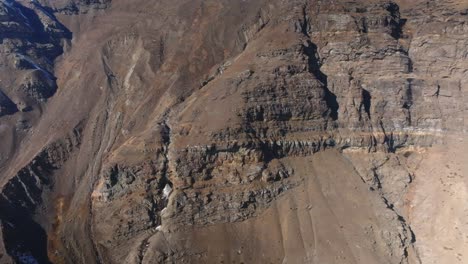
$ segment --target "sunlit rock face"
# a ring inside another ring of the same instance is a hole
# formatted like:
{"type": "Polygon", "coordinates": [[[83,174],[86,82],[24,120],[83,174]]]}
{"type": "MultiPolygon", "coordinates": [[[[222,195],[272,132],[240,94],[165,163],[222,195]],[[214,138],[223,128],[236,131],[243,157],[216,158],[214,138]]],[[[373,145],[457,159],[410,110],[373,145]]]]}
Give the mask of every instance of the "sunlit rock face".
{"type": "Polygon", "coordinates": [[[467,4],[462,1],[279,1],[125,0],[101,1],[61,0],[13,1],[1,0],[0,5],[0,233],[0,263],[414,263],[465,263],[468,249],[462,235],[468,231],[466,209],[466,158],[468,54],[467,4]]]}

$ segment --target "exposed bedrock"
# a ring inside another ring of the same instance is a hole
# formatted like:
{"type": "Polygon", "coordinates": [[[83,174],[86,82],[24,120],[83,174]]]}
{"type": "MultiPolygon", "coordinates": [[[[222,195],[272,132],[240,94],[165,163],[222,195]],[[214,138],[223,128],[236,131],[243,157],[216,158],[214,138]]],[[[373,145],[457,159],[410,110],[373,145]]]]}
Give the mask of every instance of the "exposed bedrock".
{"type": "MultiPolygon", "coordinates": [[[[1,226],[0,263],[27,260],[44,263],[433,263],[444,254],[434,243],[425,243],[438,235],[455,254],[442,260],[466,262],[458,232],[443,232],[449,212],[434,216],[434,234],[425,222],[428,216],[414,205],[424,208],[424,189],[443,192],[423,181],[431,172],[421,167],[440,153],[455,153],[466,134],[468,30],[465,5],[460,1],[222,1],[67,1],[1,1],[0,17],[5,63],[0,70],[13,76],[9,85],[0,84],[0,129],[7,147],[0,146],[1,226]]],[[[464,196],[462,185],[465,171],[459,176],[441,180],[448,209],[464,196]]],[[[459,231],[467,227],[461,221],[453,224],[459,231]]],[[[467,218],[454,207],[461,220],[467,218]]],[[[431,204],[437,200],[429,194],[431,204]]]]}

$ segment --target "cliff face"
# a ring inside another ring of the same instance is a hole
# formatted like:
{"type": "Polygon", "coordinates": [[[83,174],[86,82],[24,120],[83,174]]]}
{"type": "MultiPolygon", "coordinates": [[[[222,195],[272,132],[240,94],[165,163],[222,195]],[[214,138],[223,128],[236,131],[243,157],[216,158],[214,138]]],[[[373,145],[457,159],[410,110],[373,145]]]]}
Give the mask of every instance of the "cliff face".
{"type": "Polygon", "coordinates": [[[164,1],[123,0],[103,1],[1,1],[0,17],[1,43],[0,92],[0,263],[315,263],[467,263],[467,196],[466,144],[468,92],[468,5],[462,1],[204,1],[198,0],[164,1]]]}

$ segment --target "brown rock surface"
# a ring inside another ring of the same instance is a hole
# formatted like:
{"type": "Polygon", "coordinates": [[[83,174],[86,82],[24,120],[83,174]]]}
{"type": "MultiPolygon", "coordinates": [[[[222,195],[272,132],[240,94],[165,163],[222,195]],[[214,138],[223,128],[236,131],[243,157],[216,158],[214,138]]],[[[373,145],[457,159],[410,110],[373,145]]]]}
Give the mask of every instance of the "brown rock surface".
{"type": "Polygon", "coordinates": [[[182,0],[178,1],[108,0],[13,1],[1,0],[0,9],[0,185],[0,263],[424,263],[468,263],[467,233],[468,229],[466,147],[468,91],[468,4],[463,1],[354,1],[334,0],[300,1],[182,0]]]}

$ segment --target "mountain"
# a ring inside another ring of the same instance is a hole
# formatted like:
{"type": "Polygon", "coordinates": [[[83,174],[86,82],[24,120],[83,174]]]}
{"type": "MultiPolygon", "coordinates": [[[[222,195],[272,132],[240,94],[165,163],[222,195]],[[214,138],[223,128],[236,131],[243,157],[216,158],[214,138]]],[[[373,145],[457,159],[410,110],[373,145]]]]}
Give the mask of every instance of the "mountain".
{"type": "Polygon", "coordinates": [[[468,2],[461,0],[288,0],[30,0],[0,0],[0,263],[434,263],[468,263],[468,153],[468,2]]]}

